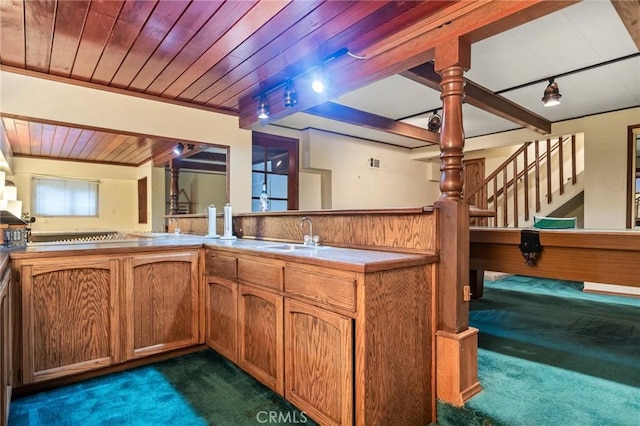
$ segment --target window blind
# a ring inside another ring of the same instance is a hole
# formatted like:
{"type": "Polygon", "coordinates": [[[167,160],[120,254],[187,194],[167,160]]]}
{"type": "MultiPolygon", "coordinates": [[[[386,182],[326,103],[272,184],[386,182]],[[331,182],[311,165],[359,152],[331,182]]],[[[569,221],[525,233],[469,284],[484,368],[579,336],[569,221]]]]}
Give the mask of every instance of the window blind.
{"type": "Polygon", "coordinates": [[[32,192],[33,196],[32,205],[33,215],[42,216],[98,216],[98,182],[94,181],[59,178],[39,177],[32,177],[32,192]]]}

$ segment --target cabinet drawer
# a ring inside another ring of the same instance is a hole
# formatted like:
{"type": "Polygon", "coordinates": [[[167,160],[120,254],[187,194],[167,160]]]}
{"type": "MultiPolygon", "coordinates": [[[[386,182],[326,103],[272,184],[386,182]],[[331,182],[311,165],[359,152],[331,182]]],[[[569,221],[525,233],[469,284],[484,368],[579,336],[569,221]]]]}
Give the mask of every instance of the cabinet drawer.
{"type": "Polygon", "coordinates": [[[285,273],[285,292],[328,305],[356,312],[356,278],[355,274],[345,272],[343,273],[324,268],[307,268],[303,269],[296,266],[287,266],[285,273]]]}
{"type": "Polygon", "coordinates": [[[244,259],[238,259],[238,280],[260,285],[281,291],[283,290],[283,272],[284,268],[283,264],[260,262],[256,260],[244,259]]]}
{"type": "Polygon", "coordinates": [[[206,254],[205,266],[206,274],[213,275],[231,280],[235,280],[237,277],[237,258],[233,257],[209,253],[206,254]]]}

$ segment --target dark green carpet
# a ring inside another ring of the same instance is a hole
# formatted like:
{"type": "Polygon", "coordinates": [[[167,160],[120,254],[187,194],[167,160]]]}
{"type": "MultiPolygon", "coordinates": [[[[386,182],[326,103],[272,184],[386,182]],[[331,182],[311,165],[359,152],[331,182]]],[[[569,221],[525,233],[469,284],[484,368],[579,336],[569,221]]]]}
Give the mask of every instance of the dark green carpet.
{"type": "Polygon", "coordinates": [[[479,329],[479,378],[484,390],[469,400],[463,409],[438,404],[438,423],[442,425],[553,425],[571,426],[596,425],[640,425],[640,299],[582,293],[582,283],[512,276],[495,282],[485,281],[484,299],[471,303],[470,325],[479,329]]]}
{"type": "Polygon", "coordinates": [[[255,425],[274,423],[285,425],[316,424],[286,401],[213,351],[205,350],[193,354],[120,373],[114,374],[14,400],[11,406],[9,425],[44,425],[148,425],[197,426],[201,425],[232,426],[255,425]]]}

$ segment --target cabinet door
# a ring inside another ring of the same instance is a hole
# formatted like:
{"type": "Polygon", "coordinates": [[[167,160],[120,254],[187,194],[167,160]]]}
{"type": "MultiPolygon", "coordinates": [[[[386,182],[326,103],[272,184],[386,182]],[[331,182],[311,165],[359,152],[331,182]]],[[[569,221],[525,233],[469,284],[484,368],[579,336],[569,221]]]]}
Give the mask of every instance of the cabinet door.
{"type": "Polygon", "coordinates": [[[239,284],[238,304],[239,342],[239,356],[238,365],[274,391],[282,395],[284,390],[283,321],[283,299],[281,295],[265,290],[242,284],[239,284]]]}
{"type": "Polygon", "coordinates": [[[295,300],[285,299],[285,348],[286,382],[285,397],[299,408],[304,411],[321,424],[334,425],[353,425],[353,327],[351,319],[295,300]]]}
{"type": "Polygon", "coordinates": [[[0,281],[0,424],[6,425],[8,421],[9,406],[11,397],[11,388],[12,366],[11,361],[12,348],[11,344],[12,339],[10,305],[9,288],[11,271],[7,267],[0,281]]]}
{"type": "Polygon", "coordinates": [[[82,372],[110,365],[120,361],[118,313],[118,261],[92,257],[42,259],[36,264],[21,266],[22,300],[22,363],[24,384],[46,380],[82,372]]]}
{"type": "Polygon", "coordinates": [[[233,362],[237,364],[237,307],[238,303],[237,296],[237,283],[217,277],[207,275],[206,303],[205,308],[205,328],[206,344],[233,362]]]}
{"type": "Polygon", "coordinates": [[[166,253],[139,255],[125,259],[125,319],[126,327],[125,348],[127,359],[133,359],[197,344],[199,339],[198,302],[198,252],[188,252],[166,253]]]}

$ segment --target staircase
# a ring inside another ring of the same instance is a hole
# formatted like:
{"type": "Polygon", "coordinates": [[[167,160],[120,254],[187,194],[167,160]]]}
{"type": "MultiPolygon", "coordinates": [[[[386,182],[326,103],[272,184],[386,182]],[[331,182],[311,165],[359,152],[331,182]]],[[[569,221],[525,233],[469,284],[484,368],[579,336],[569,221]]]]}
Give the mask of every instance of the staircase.
{"type": "Polygon", "coordinates": [[[561,210],[572,200],[575,205],[583,194],[582,174],[584,170],[582,134],[576,134],[526,142],[487,177],[483,183],[465,194],[465,199],[472,205],[484,210],[493,210],[494,218],[472,218],[471,226],[518,227],[532,226],[534,216],[564,216],[561,210]]]}

